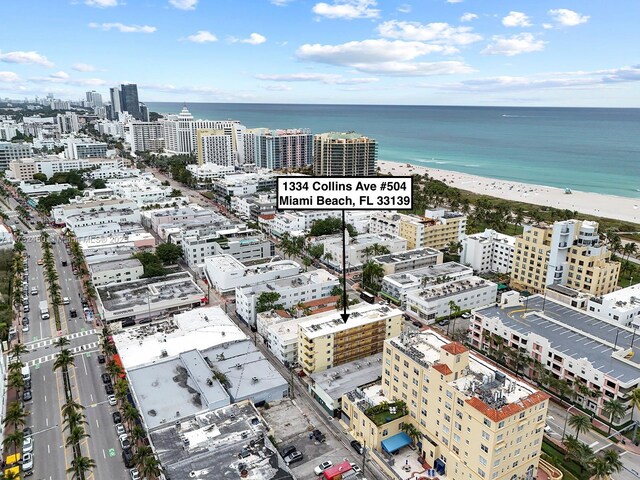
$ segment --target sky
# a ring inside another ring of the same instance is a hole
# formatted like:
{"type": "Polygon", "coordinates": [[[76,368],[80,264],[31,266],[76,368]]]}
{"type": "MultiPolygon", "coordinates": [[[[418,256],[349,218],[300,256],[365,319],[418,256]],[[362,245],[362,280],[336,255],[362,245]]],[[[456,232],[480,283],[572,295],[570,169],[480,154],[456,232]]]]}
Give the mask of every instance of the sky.
{"type": "Polygon", "coordinates": [[[348,104],[572,106],[583,107],[640,107],[640,28],[640,0],[144,0],[24,0],[3,3],[0,24],[0,97],[19,99],[51,94],[61,99],[81,99],[87,90],[97,90],[106,101],[109,87],[128,82],[138,84],[140,101],[348,104]]]}

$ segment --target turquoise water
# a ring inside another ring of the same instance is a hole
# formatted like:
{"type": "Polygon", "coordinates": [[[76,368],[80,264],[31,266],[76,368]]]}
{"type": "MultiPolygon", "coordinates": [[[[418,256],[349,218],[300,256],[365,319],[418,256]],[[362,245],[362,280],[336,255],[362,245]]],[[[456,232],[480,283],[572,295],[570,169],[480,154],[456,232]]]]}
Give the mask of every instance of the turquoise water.
{"type": "MultiPolygon", "coordinates": [[[[237,119],[248,127],[289,128],[310,128],[313,134],[331,131],[356,131],[376,139],[379,145],[379,159],[450,170],[500,179],[636,198],[640,198],[640,109],[537,108],[507,107],[376,106],[356,105],[242,104],[188,103],[187,106],[196,119],[237,119]]],[[[179,113],[183,103],[148,102],[149,110],[164,113],[179,113]]]]}

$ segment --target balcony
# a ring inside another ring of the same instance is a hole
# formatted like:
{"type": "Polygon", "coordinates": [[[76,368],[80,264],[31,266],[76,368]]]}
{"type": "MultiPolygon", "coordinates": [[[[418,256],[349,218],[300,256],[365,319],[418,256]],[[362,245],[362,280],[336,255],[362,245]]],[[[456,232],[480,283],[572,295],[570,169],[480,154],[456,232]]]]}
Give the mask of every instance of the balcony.
{"type": "Polygon", "coordinates": [[[566,242],[560,242],[558,245],[559,248],[566,248],[568,247],[568,243],[566,242]]]}

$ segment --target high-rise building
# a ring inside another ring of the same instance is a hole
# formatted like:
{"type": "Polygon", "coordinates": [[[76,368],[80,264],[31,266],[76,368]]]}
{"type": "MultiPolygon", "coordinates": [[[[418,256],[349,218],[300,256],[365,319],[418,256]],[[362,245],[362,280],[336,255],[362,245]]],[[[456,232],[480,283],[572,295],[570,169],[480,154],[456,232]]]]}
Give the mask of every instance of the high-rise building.
{"type": "Polygon", "coordinates": [[[235,159],[232,148],[232,137],[225,134],[224,130],[212,129],[197,129],[197,159],[199,165],[210,163],[220,165],[230,166],[235,165],[235,159]]]}
{"type": "Polygon", "coordinates": [[[375,175],[376,171],[377,151],[377,144],[375,140],[354,132],[346,133],[329,132],[313,136],[313,169],[315,175],[326,176],[362,176],[375,175]]]}
{"type": "Polygon", "coordinates": [[[142,120],[142,117],[140,109],[140,103],[138,97],[138,92],[136,84],[121,84],[120,88],[121,104],[122,111],[125,111],[132,115],[136,120],[142,120]]]}
{"type": "Polygon", "coordinates": [[[516,238],[513,264],[511,274],[512,286],[517,289],[541,294],[547,285],[558,284],[597,296],[608,294],[616,289],[620,270],[620,262],[611,261],[611,253],[601,241],[598,232],[598,223],[591,221],[567,220],[556,222],[552,225],[542,224],[524,226],[523,234],[516,238]]]}
{"type": "Polygon", "coordinates": [[[24,158],[30,158],[32,155],[32,145],[29,143],[0,142],[0,171],[4,172],[5,170],[9,169],[10,161],[17,160],[24,158]]]}
{"type": "Polygon", "coordinates": [[[90,91],[86,92],[86,102],[92,107],[100,107],[103,105],[102,98],[101,94],[100,94],[95,91],[90,91]]]}
{"type": "Polygon", "coordinates": [[[150,122],[132,121],[124,124],[123,128],[125,140],[129,143],[132,152],[142,151],[155,152],[160,152],[165,147],[162,125],[157,122],[150,122]]]}
{"type": "Polygon", "coordinates": [[[149,122],[149,114],[148,107],[143,103],[139,103],[140,106],[141,120],[145,122],[149,122]]]}
{"type": "Polygon", "coordinates": [[[246,130],[245,137],[245,162],[254,163],[259,167],[275,170],[308,167],[313,161],[313,137],[309,129],[301,129],[271,130],[263,128],[246,130]]]}
{"type": "MultiPolygon", "coordinates": [[[[471,352],[459,342],[452,342],[432,331],[427,331],[402,335],[384,342],[381,384],[347,393],[342,398],[342,420],[349,428],[355,439],[375,450],[391,453],[411,444],[411,438],[400,429],[403,423],[411,423],[419,432],[419,457],[442,477],[453,479],[478,480],[498,479],[503,480],[523,479],[531,480],[536,478],[549,402],[549,395],[497,367],[480,355],[471,352]]],[[[378,454],[371,457],[379,463],[384,462],[384,455],[378,454]]]]}
{"type": "Polygon", "coordinates": [[[111,110],[109,119],[116,120],[118,117],[118,113],[122,111],[121,93],[119,87],[110,87],[111,110]]]}
{"type": "Polygon", "coordinates": [[[56,123],[59,129],[60,133],[76,133],[80,130],[80,126],[76,112],[66,112],[63,114],[57,114],[56,119],[56,123]]]}

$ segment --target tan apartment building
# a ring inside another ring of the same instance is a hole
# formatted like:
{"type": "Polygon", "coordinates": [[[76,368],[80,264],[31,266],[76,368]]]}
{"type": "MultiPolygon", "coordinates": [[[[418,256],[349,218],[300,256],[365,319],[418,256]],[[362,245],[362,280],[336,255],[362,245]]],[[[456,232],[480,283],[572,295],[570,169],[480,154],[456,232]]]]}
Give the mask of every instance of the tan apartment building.
{"type": "Polygon", "coordinates": [[[34,158],[23,158],[25,159],[14,160],[9,163],[9,168],[12,177],[18,180],[33,180],[33,175],[40,172],[34,158]]]}
{"type": "Polygon", "coordinates": [[[382,351],[383,344],[386,339],[399,335],[402,329],[403,317],[403,312],[396,308],[386,305],[362,303],[347,310],[350,315],[348,320],[345,324],[340,317],[342,311],[334,310],[309,317],[300,323],[298,329],[298,363],[307,375],[359,359],[382,351]]]}
{"type": "Polygon", "coordinates": [[[533,293],[542,293],[547,285],[559,284],[596,296],[600,296],[614,291],[617,285],[620,269],[620,262],[611,261],[611,253],[601,241],[598,232],[598,223],[590,221],[567,220],[556,222],[552,225],[542,224],[525,226],[522,236],[516,237],[513,265],[511,274],[512,286],[520,290],[527,290],[533,293]]]}
{"type": "Polygon", "coordinates": [[[460,480],[503,480],[536,478],[549,398],[547,394],[497,368],[482,356],[472,353],[460,343],[452,342],[429,329],[421,332],[404,333],[399,337],[387,340],[384,346],[381,390],[371,397],[364,389],[358,389],[343,396],[343,423],[347,423],[354,438],[364,441],[377,453],[372,458],[388,466],[396,453],[411,442],[405,434],[396,432],[403,427],[395,423],[411,423],[421,434],[420,439],[414,439],[418,448],[417,454],[424,468],[433,468],[441,478],[460,480]],[[370,421],[353,421],[355,414],[361,420],[363,414],[370,421]],[[374,396],[385,399],[386,403],[379,402],[374,396]],[[387,414],[379,410],[392,407],[387,414]],[[399,417],[405,405],[406,415],[399,417]]]}
{"type": "Polygon", "coordinates": [[[465,236],[467,219],[463,214],[442,209],[425,210],[424,216],[397,213],[377,212],[372,215],[370,222],[370,233],[386,233],[399,236],[407,240],[407,249],[412,249],[428,247],[440,250],[445,249],[449,244],[461,241],[465,236]]]}

